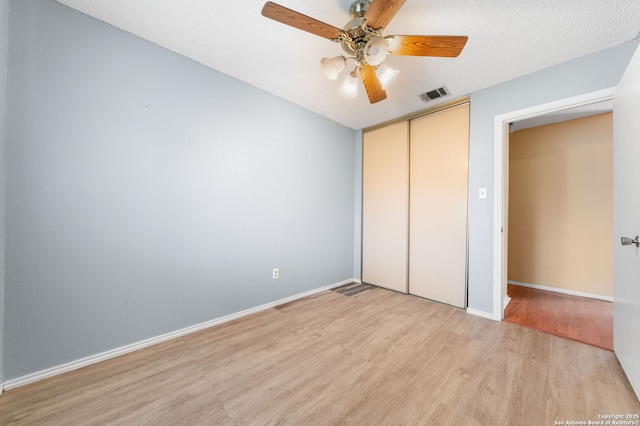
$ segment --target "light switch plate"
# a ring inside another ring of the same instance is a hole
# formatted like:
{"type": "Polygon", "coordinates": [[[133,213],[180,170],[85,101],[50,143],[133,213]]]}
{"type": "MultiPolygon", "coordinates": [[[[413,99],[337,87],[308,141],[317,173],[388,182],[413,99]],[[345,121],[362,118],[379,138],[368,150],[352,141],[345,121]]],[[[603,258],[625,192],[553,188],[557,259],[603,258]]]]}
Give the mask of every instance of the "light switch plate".
{"type": "Polygon", "coordinates": [[[486,199],[487,197],[487,193],[486,188],[479,188],[478,197],[480,199],[486,199]]]}

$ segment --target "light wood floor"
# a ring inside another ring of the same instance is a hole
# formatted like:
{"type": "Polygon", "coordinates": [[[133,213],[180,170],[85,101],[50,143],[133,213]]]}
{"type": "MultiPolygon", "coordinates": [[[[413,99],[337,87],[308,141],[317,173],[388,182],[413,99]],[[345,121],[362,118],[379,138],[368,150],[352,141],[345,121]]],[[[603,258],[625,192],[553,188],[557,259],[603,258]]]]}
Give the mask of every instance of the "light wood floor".
{"type": "Polygon", "coordinates": [[[504,320],[510,322],[521,325],[609,350],[613,350],[613,303],[606,301],[558,293],[509,284],[508,293],[511,299],[504,312],[504,320]]]}
{"type": "Polygon", "coordinates": [[[598,420],[598,414],[640,413],[640,405],[612,352],[511,324],[490,321],[441,304],[376,288],[352,297],[330,291],[59,376],[7,392],[0,397],[0,424],[59,425],[151,424],[155,425],[312,424],[401,425],[553,425],[555,420],[598,420]]]}

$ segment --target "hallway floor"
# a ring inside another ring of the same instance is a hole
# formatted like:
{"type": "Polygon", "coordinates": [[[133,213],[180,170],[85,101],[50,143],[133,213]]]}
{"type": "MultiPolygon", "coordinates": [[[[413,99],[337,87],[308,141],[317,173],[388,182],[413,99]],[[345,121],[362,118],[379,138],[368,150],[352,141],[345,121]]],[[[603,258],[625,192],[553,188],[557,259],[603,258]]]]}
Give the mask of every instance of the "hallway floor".
{"type": "Polygon", "coordinates": [[[613,350],[613,306],[611,302],[569,295],[508,284],[508,294],[512,299],[505,309],[504,321],[512,323],[609,350],[613,350]]]}

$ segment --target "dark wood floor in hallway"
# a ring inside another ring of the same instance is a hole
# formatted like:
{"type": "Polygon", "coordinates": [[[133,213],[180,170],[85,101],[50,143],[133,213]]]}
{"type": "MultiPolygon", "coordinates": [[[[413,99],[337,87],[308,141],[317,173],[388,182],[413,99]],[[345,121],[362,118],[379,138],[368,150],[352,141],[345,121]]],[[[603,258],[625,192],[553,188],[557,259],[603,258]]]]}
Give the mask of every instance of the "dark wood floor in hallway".
{"type": "Polygon", "coordinates": [[[613,303],[606,301],[569,295],[510,284],[508,284],[508,295],[512,298],[505,310],[504,320],[512,323],[609,350],[613,350],[613,303]]]}

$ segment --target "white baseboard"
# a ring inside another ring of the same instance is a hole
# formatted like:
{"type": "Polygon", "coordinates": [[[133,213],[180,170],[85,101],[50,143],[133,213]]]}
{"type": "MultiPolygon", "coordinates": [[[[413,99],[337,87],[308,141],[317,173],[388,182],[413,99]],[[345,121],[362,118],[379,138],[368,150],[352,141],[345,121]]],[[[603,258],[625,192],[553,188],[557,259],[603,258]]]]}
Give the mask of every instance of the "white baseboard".
{"type": "Polygon", "coordinates": [[[589,298],[613,302],[613,297],[604,296],[570,290],[536,284],[527,283],[513,280],[509,280],[508,283],[509,284],[553,292],[570,295],[589,298]]]}
{"type": "Polygon", "coordinates": [[[340,282],[285,298],[232,314],[161,335],[84,358],[6,381],[0,385],[0,395],[3,389],[10,390],[57,375],[71,371],[144,348],[230,321],[309,296],[347,284],[359,280],[349,279],[340,282]]]}
{"type": "Polygon", "coordinates": [[[483,311],[477,310],[471,308],[467,308],[466,311],[469,315],[470,314],[484,318],[491,320],[497,320],[494,317],[492,313],[488,313],[483,311]]]}
{"type": "Polygon", "coordinates": [[[512,299],[508,296],[506,296],[506,298],[504,300],[503,307],[503,311],[504,311],[511,300],[512,299]]]}

